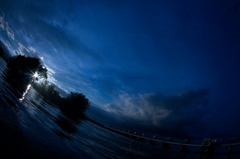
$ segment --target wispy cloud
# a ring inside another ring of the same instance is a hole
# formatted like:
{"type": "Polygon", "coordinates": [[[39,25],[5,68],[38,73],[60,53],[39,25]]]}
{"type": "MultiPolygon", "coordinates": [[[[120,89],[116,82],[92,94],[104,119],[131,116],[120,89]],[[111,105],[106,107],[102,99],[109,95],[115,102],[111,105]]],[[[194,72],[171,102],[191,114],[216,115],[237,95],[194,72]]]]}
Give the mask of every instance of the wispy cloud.
{"type": "Polygon", "coordinates": [[[12,38],[10,39],[15,40],[15,38],[14,34],[12,30],[9,26],[7,21],[4,20],[4,16],[0,16],[0,28],[3,30],[5,30],[9,38],[12,38]]]}

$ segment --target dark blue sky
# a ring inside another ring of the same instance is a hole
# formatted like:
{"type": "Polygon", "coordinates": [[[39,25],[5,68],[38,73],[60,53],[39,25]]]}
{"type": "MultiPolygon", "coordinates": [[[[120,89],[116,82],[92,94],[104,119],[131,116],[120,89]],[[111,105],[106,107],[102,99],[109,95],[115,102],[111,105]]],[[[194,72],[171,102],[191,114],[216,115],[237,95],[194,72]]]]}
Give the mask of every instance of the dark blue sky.
{"type": "Polygon", "coordinates": [[[0,2],[0,23],[1,39],[8,47],[10,51],[41,57],[44,62],[49,69],[50,80],[68,91],[83,92],[90,100],[93,105],[113,114],[120,120],[141,125],[151,125],[166,132],[178,130],[179,132],[192,131],[201,133],[201,131],[210,132],[219,135],[228,135],[228,133],[240,133],[238,122],[240,118],[240,82],[240,0],[206,0],[192,1],[188,0],[152,1],[147,0],[129,1],[94,0],[66,1],[29,1],[8,0],[0,2]]]}

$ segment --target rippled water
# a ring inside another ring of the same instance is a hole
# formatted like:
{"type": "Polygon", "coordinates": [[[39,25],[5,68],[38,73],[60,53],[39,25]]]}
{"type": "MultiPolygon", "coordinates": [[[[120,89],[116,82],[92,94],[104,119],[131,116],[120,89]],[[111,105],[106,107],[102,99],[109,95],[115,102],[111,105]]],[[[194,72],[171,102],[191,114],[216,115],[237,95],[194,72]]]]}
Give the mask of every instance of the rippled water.
{"type": "MultiPolygon", "coordinates": [[[[0,58],[0,123],[1,145],[0,154],[1,156],[25,158],[105,158],[111,158],[115,159],[120,158],[199,158],[199,155],[189,153],[185,153],[164,149],[125,137],[98,126],[88,121],[83,120],[78,123],[74,123],[64,118],[56,107],[50,104],[41,97],[34,88],[31,87],[25,96],[24,100],[20,101],[12,92],[12,89],[4,79],[6,67],[6,64],[4,60],[0,58]]],[[[229,156],[212,156],[210,157],[225,158],[229,156]]]]}

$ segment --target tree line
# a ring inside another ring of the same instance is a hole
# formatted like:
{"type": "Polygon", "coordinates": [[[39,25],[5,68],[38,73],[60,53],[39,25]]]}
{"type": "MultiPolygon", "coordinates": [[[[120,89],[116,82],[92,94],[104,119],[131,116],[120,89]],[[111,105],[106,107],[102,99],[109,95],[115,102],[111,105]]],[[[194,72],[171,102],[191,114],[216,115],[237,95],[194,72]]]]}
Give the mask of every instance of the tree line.
{"type": "Polygon", "coordinates": [[[12,88],[13,93],[18,97],[21,97],[26,90],[29,84],[36,89],[39,94],[47,101],[61,110],[62,114],[66,117],[74,121],[78,121],[81,118],[85,118],[85,111],[89,108],[90,104],[88,99],[86,98],[84,94],[80,93],[73,92],[69,93],[66,97],[62,97],[59,92],[55,90],[55,86],[47,81],[47,69],[43,66],[41,62],[38,58],[22,56],[23,55],[19,55],[6,59],[7,65],[7,69],[6,73],[5,78],[12,88]],[[39,78],[46,79],[41,82],[35,82],[39,78]],[[34,73],[38,72],[38,76],[34,77],[34,73]]]}

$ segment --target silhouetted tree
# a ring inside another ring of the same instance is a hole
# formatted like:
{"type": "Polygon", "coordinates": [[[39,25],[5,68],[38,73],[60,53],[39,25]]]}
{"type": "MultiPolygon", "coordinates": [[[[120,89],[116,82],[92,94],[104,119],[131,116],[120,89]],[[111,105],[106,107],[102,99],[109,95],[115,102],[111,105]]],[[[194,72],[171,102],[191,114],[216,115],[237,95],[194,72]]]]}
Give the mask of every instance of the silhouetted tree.
{"type": "Polygon", "coordinates": [[[10,54],[7,48],[1,40],[0,41],[0,57],[2,57],[6,62],[7,60],[10,56],[10,54]]]}
{"type": "Polygon", "coordinates": [[[61,105],[61,104],[64,99],[64,98],[61,97],[58,91],[56,91],[54,86],[49,83],[48,81],[43,81],[45,82],[37,83],[33,83],[33,86],[37,91],[47,102],[51,103],[51,105],[57,106],[61,105]]]}
{"type": "Polygon", "coordinates": [[[0,44],[0,57],[4,58],[4,50],[2,46],[0,44]]]}
{"type": "Polygon", "coordinates": [[[7,66],[6,81],[12,86],[13,90],[17,97],[21,97],[23,92],[26,90],[28,83],[29,85],[32,81],[33,83],[33,75],[36,71],[37,72],[44,78],[47,78],[47,69],[43,67],[39,59],[30,57],[27,57],[19,55],[20,56],[15,56],[8,59],[7,62],[7,66]]]}
{"type": "Polygon", "coordinates": [[[78,120],[85,117],[85,112],[89,107],[89,101],[83,94],[79,93],[72,93],[72,92],[65,98],[64,98],[61,96],[60,96],[59,92],[55,90],[55,86],[54,86],[50,84],[47,81],[39,84],[35,82],[33,86],[41,96],[47,101],[51,103],[51,105],[53,105],[59,108],[64,116],[76,122],[78,122],[78,120]]]}
{"type": "MultiPolygon", "coordinates": [[[[21,97],[23,92],[27,89],[27,85],[31,84],[43,98],[50,102],[59,108],[64,116],[78,123],[81,118],[85,117],[85,112],[89,106],[89,101],[83,94],[79,93],[71,93],[65,98],[60,96],[59,92],[55,90],[55,86],[51,84],[46,80],[40,83],[35,82],[36,77],[32,77],[36,71],[42,77],[47,79],[47,69],[42,67],[42,65],[39,59],[30,57],[20,56],[16,56],[8,59],[7,62],[7,66],[6,81],[12,86],[13,90],[17,97],[21,97]]],[[[58,123],[66,123],[62,125],[68,125],[65,120],[61,119],[58,123]]]]}
{"type": "Polygon", "coordinates": [[[67,98],[65,98],[62,105],[61,105],[60,109],[65,116],[75,121],[79,120],[82,117],[84,117],[84,114],[85,112],[88,108],[90,104],[89,105],[89,101],[83,94],[79,93],[70,93],[67,98]]]}

